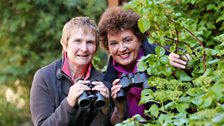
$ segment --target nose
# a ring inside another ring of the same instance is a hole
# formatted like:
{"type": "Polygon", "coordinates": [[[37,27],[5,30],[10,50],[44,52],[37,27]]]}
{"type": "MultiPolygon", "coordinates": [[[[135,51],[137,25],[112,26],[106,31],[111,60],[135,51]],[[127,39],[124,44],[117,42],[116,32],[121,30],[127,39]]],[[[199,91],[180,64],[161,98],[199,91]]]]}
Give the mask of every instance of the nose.
{"type": "Polygon", "coordinates": [[[124,52],[128,49],[127,48],[123,43],[120,43],[119,46],[119,51],[124,52]]]}
{"type": "Polygon", "coordinates": [[[83,52],[87,51],[87,43],[85,42],[84,41],[81,45],[80,50],[85,51],[83,52]]]}

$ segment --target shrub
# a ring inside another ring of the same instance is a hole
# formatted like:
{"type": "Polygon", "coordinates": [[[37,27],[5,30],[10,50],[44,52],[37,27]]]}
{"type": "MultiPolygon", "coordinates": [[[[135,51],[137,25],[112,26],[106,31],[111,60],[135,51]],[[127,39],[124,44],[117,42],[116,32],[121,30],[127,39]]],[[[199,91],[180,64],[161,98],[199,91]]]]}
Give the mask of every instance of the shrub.
{"type": "MultiPolygon", "coordinates": [[[[148,75],[154,75],[148,79],[149,85],[157,87],[156,93],[149,89],[142,90],[140,105],[151,101],[159,103],[162,106],[153,105],[144,113],[153,119],[146,121],[147,125],[165,125],[172,126],[176,125],[180,126],[189,125],[202,125],[224,125],[224,44],[224,2],[220,0],[213,1],[195,0],[180,0],[176,1],[172,0],[133,0],[124,6],[125,8],[129,8],[138,13],[141,17],[138,23],[140,30],[148,35],[148,39],[150,43],[154,43],[159,45],[156,49],[156,54],[150,54],[143,58],[142,58],[137,69],[147,71],[148,75]],[[168,56],[164,55],[166,50],[162,46],[170,46],[169,52],[175,52],[182,56],[186,54],[190,54],[192,59],[188,62],[187,66],[190,70],[186,71],[180,70],[169,65],[168,56]]],[[[145,120],[137,115],[132,118],[126,120],[118,125],[145,125],[140,121],[145,120]]]]}

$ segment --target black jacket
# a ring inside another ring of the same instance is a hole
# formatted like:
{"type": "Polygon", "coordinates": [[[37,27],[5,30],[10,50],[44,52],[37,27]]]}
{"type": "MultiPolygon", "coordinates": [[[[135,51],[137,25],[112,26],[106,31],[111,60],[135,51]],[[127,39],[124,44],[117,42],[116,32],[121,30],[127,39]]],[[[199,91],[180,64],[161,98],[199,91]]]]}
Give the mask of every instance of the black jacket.
{"type": "MultiPolygon", "coordinates": [[[[110,57],[107,69],[104,75],[104,80],[105,80],[111,83],[116,79],[118,78],[118,72],[114,69],[113,65],[112,61],[113,63],[113,59],[114,58],[110,57]]],[[[157,45],[148,43],[147,39],[145,39],[142,43],[142,47],[145,57],[148,54],[155,54],[155,49],[157,45]]],[[[126,109],[125,116],[124,114],[124,118],[125,120],[128,116],[128,110],[126,109]]],[[[146,103],[146,108],[149,108],[149,106],[152,106],[150,105],[155,103],[148,103],[147,105],[146,103]]],[[[127,108],[129,108],[127,104],[126,102],[126,104],[127,108]]],[[[169,52],[166,52],[166,56],[168,53],[169,52]]],[[[114,107],[114,104],[113,105],[114,107]]]]}
{"type": "MultiPolygon", "coordinates": [[[[87,110],[80,109],[79,107],[74,108],[69,106],[68,102],[67,102],[66,98],[68,94],[70,86],[72,86],[72,80],[62,72],[61,68],[62,64],[62,60],[57,60],[49,65],[42,68],[37,71],[33,79],[30,96],[30,107],[33,121],[35,126],[76,126],[74,125],[81,126],[106,126],[110,124],[110,119],[111,113],[107,115],[102,114],[100,110],[95,109],[87,110]]],[[[96,71],[94,67],[92,68],[89,80],[97,80],[102,81],[110,90],[111,86],[108,82],[103,81],[103,76],[100,72],[96,71]]]]}

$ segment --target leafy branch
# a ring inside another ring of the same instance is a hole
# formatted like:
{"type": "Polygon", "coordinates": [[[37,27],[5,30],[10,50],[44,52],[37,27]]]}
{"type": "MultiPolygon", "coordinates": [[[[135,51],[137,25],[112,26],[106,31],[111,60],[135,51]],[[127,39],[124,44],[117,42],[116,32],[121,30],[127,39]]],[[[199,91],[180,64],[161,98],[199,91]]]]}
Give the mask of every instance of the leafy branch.
{"type": "MultiPolygon", "coordinates": [[[[224,125],[224,77],[224,34],[224,24],[219,22],[224,21],[222,10],[224,3],[219,0],[214,1],[192,0],[179,0],[181,1],[163,0],[131,0],[125,7],[133,10],[138,13],[141,17],[139,21],[139,27],[142,32],[147,34],[149,42],[160,45],[155,50],[156,54],[150,54],[142,58],[138,65],[138,69],[145,71],[150,75],[153,75],[148,80],[149,85],[158,88],[155,92],[150,89],[143,89],[140,104],[145,104],[149,102],[154,103],[159,103],[160,107],[154,104],[148,109],[144,113],[152,118],[147,120],[147,124],[152,126],[157,125],[224,125]],[[189,74],[182,70],[176,69],[169,65],[169,61],[164,51],[172,52],[176,52],[181,55],[186,52],[191,54],[192,58],[187,65],[193,69],[189,74]],[[170,49],[162,48],[166,45],[170,46],[170,49]]],[[[139,126],[144,125],[133,118],[127,119],[130,120],[120,123],[124,126],[133,124],[139,126]]]]}

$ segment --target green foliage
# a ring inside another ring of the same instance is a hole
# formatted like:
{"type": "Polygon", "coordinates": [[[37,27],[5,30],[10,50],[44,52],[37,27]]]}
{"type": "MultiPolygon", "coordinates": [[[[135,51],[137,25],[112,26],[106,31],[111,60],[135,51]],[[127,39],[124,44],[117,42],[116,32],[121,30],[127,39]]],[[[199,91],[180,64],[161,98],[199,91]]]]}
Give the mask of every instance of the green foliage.
{"type": "Polygon", "coordinates": [[[135,126],[139,124],[140,123],[144,123],[147,121],[145,119],[138,114],[137,114],[132,118],[130,118],[124,121],[123,122],[123,123],[116,124],[116,126],[135,126]]]}
{"type": "MultiPolygon", "coordinates": [[[[106,7],[106,1],[104,0],[52,0],[1,0],[0,5],[0,50],[0,55],[1,59],[0,66],[1,71],[0,74],[0,87],[6,85],[16,89],[17,85],[13,85],[15,81],[19,80],[21,85],[27,89],[25,90],[29,90],[31,85],[33,76],[35,71],[40,68],[48,64],[56,59],[61,57],[61,53],[62,49],[60,44],[60,40],[64,24],[70,19],[77,16],[88,16],[94,19],[98,22],[99,17],[106,7]]],[[[15,107],[17,103],[10,103],[6,101],[4,93],[0,94],[0,106],[1,104],[0,113],[0,119],[1,117],[0,125],[15,126],[19,125],[25,120],[30,120],[29,102],[28,98],[29,92],[26,92],[19,97],[25,97],[25,107],[18,109],[15,107]]],[[[106,63],[106,60],[100,60],[100,57],[106,57],[99,51],[94,59],[97,68],[101,70],[106,63]]],[[[5,89],[0,88],[0,92],[5,89]]]]}
{"type": "Polygon", "coordinates": [[[147,71],[148,75],[153,75],[148,80],[149,85],[158,88],[155,92],[150,89],[145,89],[142,91],[140,104],[144,104],[150,102],[155,102],[160,104],[162,106],[153,105],[144,113],[152,118],[145,123],[142,123],[135,119],[135,116],[118,125],[131,125],[135,124],[137,126],[148,125],[146,126],[157,125],[181,126],[188,125],[193,126],[197,125],[201,126],[208,125],[224,125],[224,78],[224,24],[224,2],[220,0],[213,1],[195,0],[180,0],[176,1],[172,0],[133,0],[124,6],[133,10],[141,16],[138,23],[140,30],[148,35],[148,39],[150,43],[154,43],[159,45],[156,49],[154,54],[150,54],[145,57],[143,57],[138,65],[139,70],[147,71]],[[165,50],[169,52],[175,52],[182,56],[183,60],[186,60],[183,55],[190,54],[191,58],[187,65],[187,70],[182,70],[172,67],[169,63],[168,57],[165,53],[165,50]],[[169,49],[163,47],[169,45],[169,49]]]}
{"type": "Polygon", "coordinates": [[[61,51],[62,49],[60,44],[61,32],[64,25],[68,20],[76,16],[88,16],[96,20],[98,20],[102,12],[106,7],[106,1],[102,0],[91,0],[87,1],[77,0],[66,0],[62,1],[58,0],[31,0],[21,1],[15,0],[11,1],[5,0],[1,0],[0,5],[0,13],[1,11],[0,20],[0,51],[1,49],[0,56],[4,58],[1,61],[0,67],[1,71],[0,76],[0,83],[2,84],[9,83],[9,81],[13,81],[19,78],[26,81],[30,83],[34,72],[39,68],[51,62],[57,58],[61,57],[61,51]]]}

